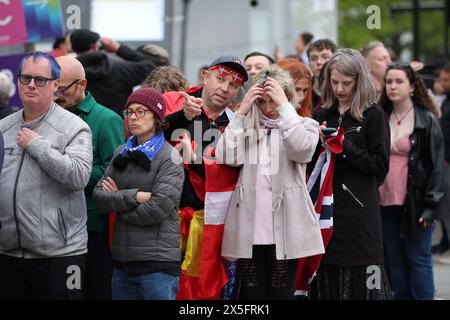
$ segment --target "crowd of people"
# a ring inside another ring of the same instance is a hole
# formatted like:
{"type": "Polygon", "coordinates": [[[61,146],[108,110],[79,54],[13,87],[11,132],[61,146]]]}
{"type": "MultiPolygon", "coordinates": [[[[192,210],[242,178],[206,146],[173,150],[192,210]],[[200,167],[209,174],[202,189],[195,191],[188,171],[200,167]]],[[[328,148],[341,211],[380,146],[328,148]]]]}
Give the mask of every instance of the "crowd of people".
{"type": "Polygon", "coordinates": [[[224,54],[200,70],[198,84],[191,86],[181,71],[170,63],[169,52],[155,45],[145,45],[136,50],[83,28],[57,41],[51,53],[29,52],[20,63],[17,87],[23,107],[17,111],[7,107],[11,79],[0,72],[0,185],[0,299],[144,300],[211,299],[267,300],[276,299],[348,300],[433,299],[435,294],[431,253],[449,251],[450,147],[450,64],[435,71],[436,85],[428,90],[418,71],[418,64],[393,62],[388,49],[377,40],[360,50],[340,48],[330,39],[315,39],[311,33],[302,33],[296,42],[296,54],[284,57],[278,49],[272,56],[254,50],[243,59],[224,54]],[[436,218],[442,222],[443,236],[438,248],[431,248],[436,218]],[[373,270],[377,271],[376,285],[370,285],[373,270]],[[68,38],[74,54],[67,55],[68,38]]]}

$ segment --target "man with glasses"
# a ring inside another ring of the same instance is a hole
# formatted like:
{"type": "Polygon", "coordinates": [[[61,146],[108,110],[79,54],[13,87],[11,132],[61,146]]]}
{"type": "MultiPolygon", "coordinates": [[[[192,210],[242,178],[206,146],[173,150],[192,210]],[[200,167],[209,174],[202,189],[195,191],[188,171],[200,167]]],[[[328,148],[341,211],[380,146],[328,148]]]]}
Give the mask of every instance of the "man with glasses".
{"type": "Polygon", "coordinates": [[[111,110],[96,102],[91,93],[86,91],[87,81],[85,77],[85,71],[81,63],[75,57],[63,56],[56,59],[61,68],[61,75],[58,89],[55,94],[54,100],[62,107],[80,116],[89,126],[92,132],[93,156],[93,166],[89,182],[84,191],[86,199],[87,211],[88,250],[86,262],[86,274],[83,292],[84,299],[106,300],[111,299],[112,260],[108,244],[108,215],[99,213],[92,196],[93,189],[104,173],[117,147],[125,142],[124,131],[121,117],[111,110]]]}
{"type": "Polygon", "coordinates": [[[92,136],[88,125],[77,116],[65,110],[53,102],[53,97],[58,88],[60,75],[60,67],[53,57],[46,53],[35,52],[24,57],[19,66],[18,92],[24,108],[5,118],[0,121],[0,130],[3,135],[5,155],[3,170],[0,176],[0,220],[2,227],[0,234],[0,299],[81,299],[87,249],[86,206],[83,190],[88,183],[92,167],[92,136]]]}

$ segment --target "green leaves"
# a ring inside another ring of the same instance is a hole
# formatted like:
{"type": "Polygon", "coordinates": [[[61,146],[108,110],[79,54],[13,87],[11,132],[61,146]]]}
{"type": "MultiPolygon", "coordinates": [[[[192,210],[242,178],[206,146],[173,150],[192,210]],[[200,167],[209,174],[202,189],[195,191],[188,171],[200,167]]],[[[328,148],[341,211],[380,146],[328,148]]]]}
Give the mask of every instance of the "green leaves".
{"type": "MultiPolygon", "coordinates": [[[[411,4],[411,1],[399,0],[382,1],[366,0],[342,0],[338,2],[339,15],[338,24],[338,42],[341,47],[349,47],[357,49],[361,49],[368,43],[373,40],[380,40],[387,46],[392,48],[399,57],[402,52],[408,49],[412,51],[413,40],[412,36],[413,30],[413,17],[412,12],[391,12],[391,5],[398,3],[411,4]],[[367,12],[367,8],[376,4],[380,9],[380,29],[374,29],[370,30],[367,25],[367,21],[373,22],[373,12],[367,12]]],[[[420,16],[421,60],[426,63],[431,63],[436,55],[442,54],[444,50],[444,11],[421,11],[420,16]]],[[[444,1],[426,0],[421,0],[422,4],[429,2],[438,3],[444,1]]]]}

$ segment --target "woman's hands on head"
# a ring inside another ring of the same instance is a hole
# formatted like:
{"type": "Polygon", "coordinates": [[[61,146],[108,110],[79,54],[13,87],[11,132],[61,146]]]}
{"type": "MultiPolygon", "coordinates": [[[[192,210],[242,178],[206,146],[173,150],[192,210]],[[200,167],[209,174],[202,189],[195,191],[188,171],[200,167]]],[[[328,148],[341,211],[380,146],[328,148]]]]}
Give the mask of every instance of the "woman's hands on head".
{"type": "Polygon", "coordinates": [[[259,99],[264,99],[270,98],[274,103],[278,107],[286,103],[290,103],[284,91],[276,80],[268,76],[264,84],[254,84],[248,91],[244,97],[241,103],[239,108],[236,112],[241,115],[247,115],[252,105],[259,99]]]}
{"type": "Polygon", "coordinates": [[[259,84],[256,84],[251,87],[250,88],[244,97],[236,113],[244,116],[248,113],[251,107],[256,101],[258,99],[262,99],[263,89],[259,84]]]}
{"type": "Polygon", "coordinates": [[[276,80],[270,77],[267,77],[267,79],[264,85],[264,94],[268,95],[273,101],[276,105],[278,107],[284,104],[289,102],[284,91],[276,80]]]}

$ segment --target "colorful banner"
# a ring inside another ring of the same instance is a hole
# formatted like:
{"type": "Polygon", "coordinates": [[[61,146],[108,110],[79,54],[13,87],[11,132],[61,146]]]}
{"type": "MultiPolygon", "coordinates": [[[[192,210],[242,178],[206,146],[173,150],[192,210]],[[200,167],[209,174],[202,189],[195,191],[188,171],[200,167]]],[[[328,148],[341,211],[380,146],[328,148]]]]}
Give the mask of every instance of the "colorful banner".
{"type": "Polygon", "coordinates": [[[13,80],[13,88],[10,93],[10,98],[9,105],[22,108],[22,104],[19,97],[17,89],[18,73],[19,65],[25,54],[17,54],[19,55],[4,56],[0,57],[0,71],[5,73],[9,75],[13,80]]]}
{"type": "Polygon", "coordinates": [[[0,0],[0,46],[7,46],[21,44],[27,42],[27,33],[25,20],[24,16],[23,7],[21,1],[13,0],[0,0]]]}
{"type": "Polygon", "coordinates": [[[51,38],[62,37],[64,34],[62,14],[60,0],[22,0],[26,23],[28,34],[28,42],[38,42],[45,39],[51,38]]]}

